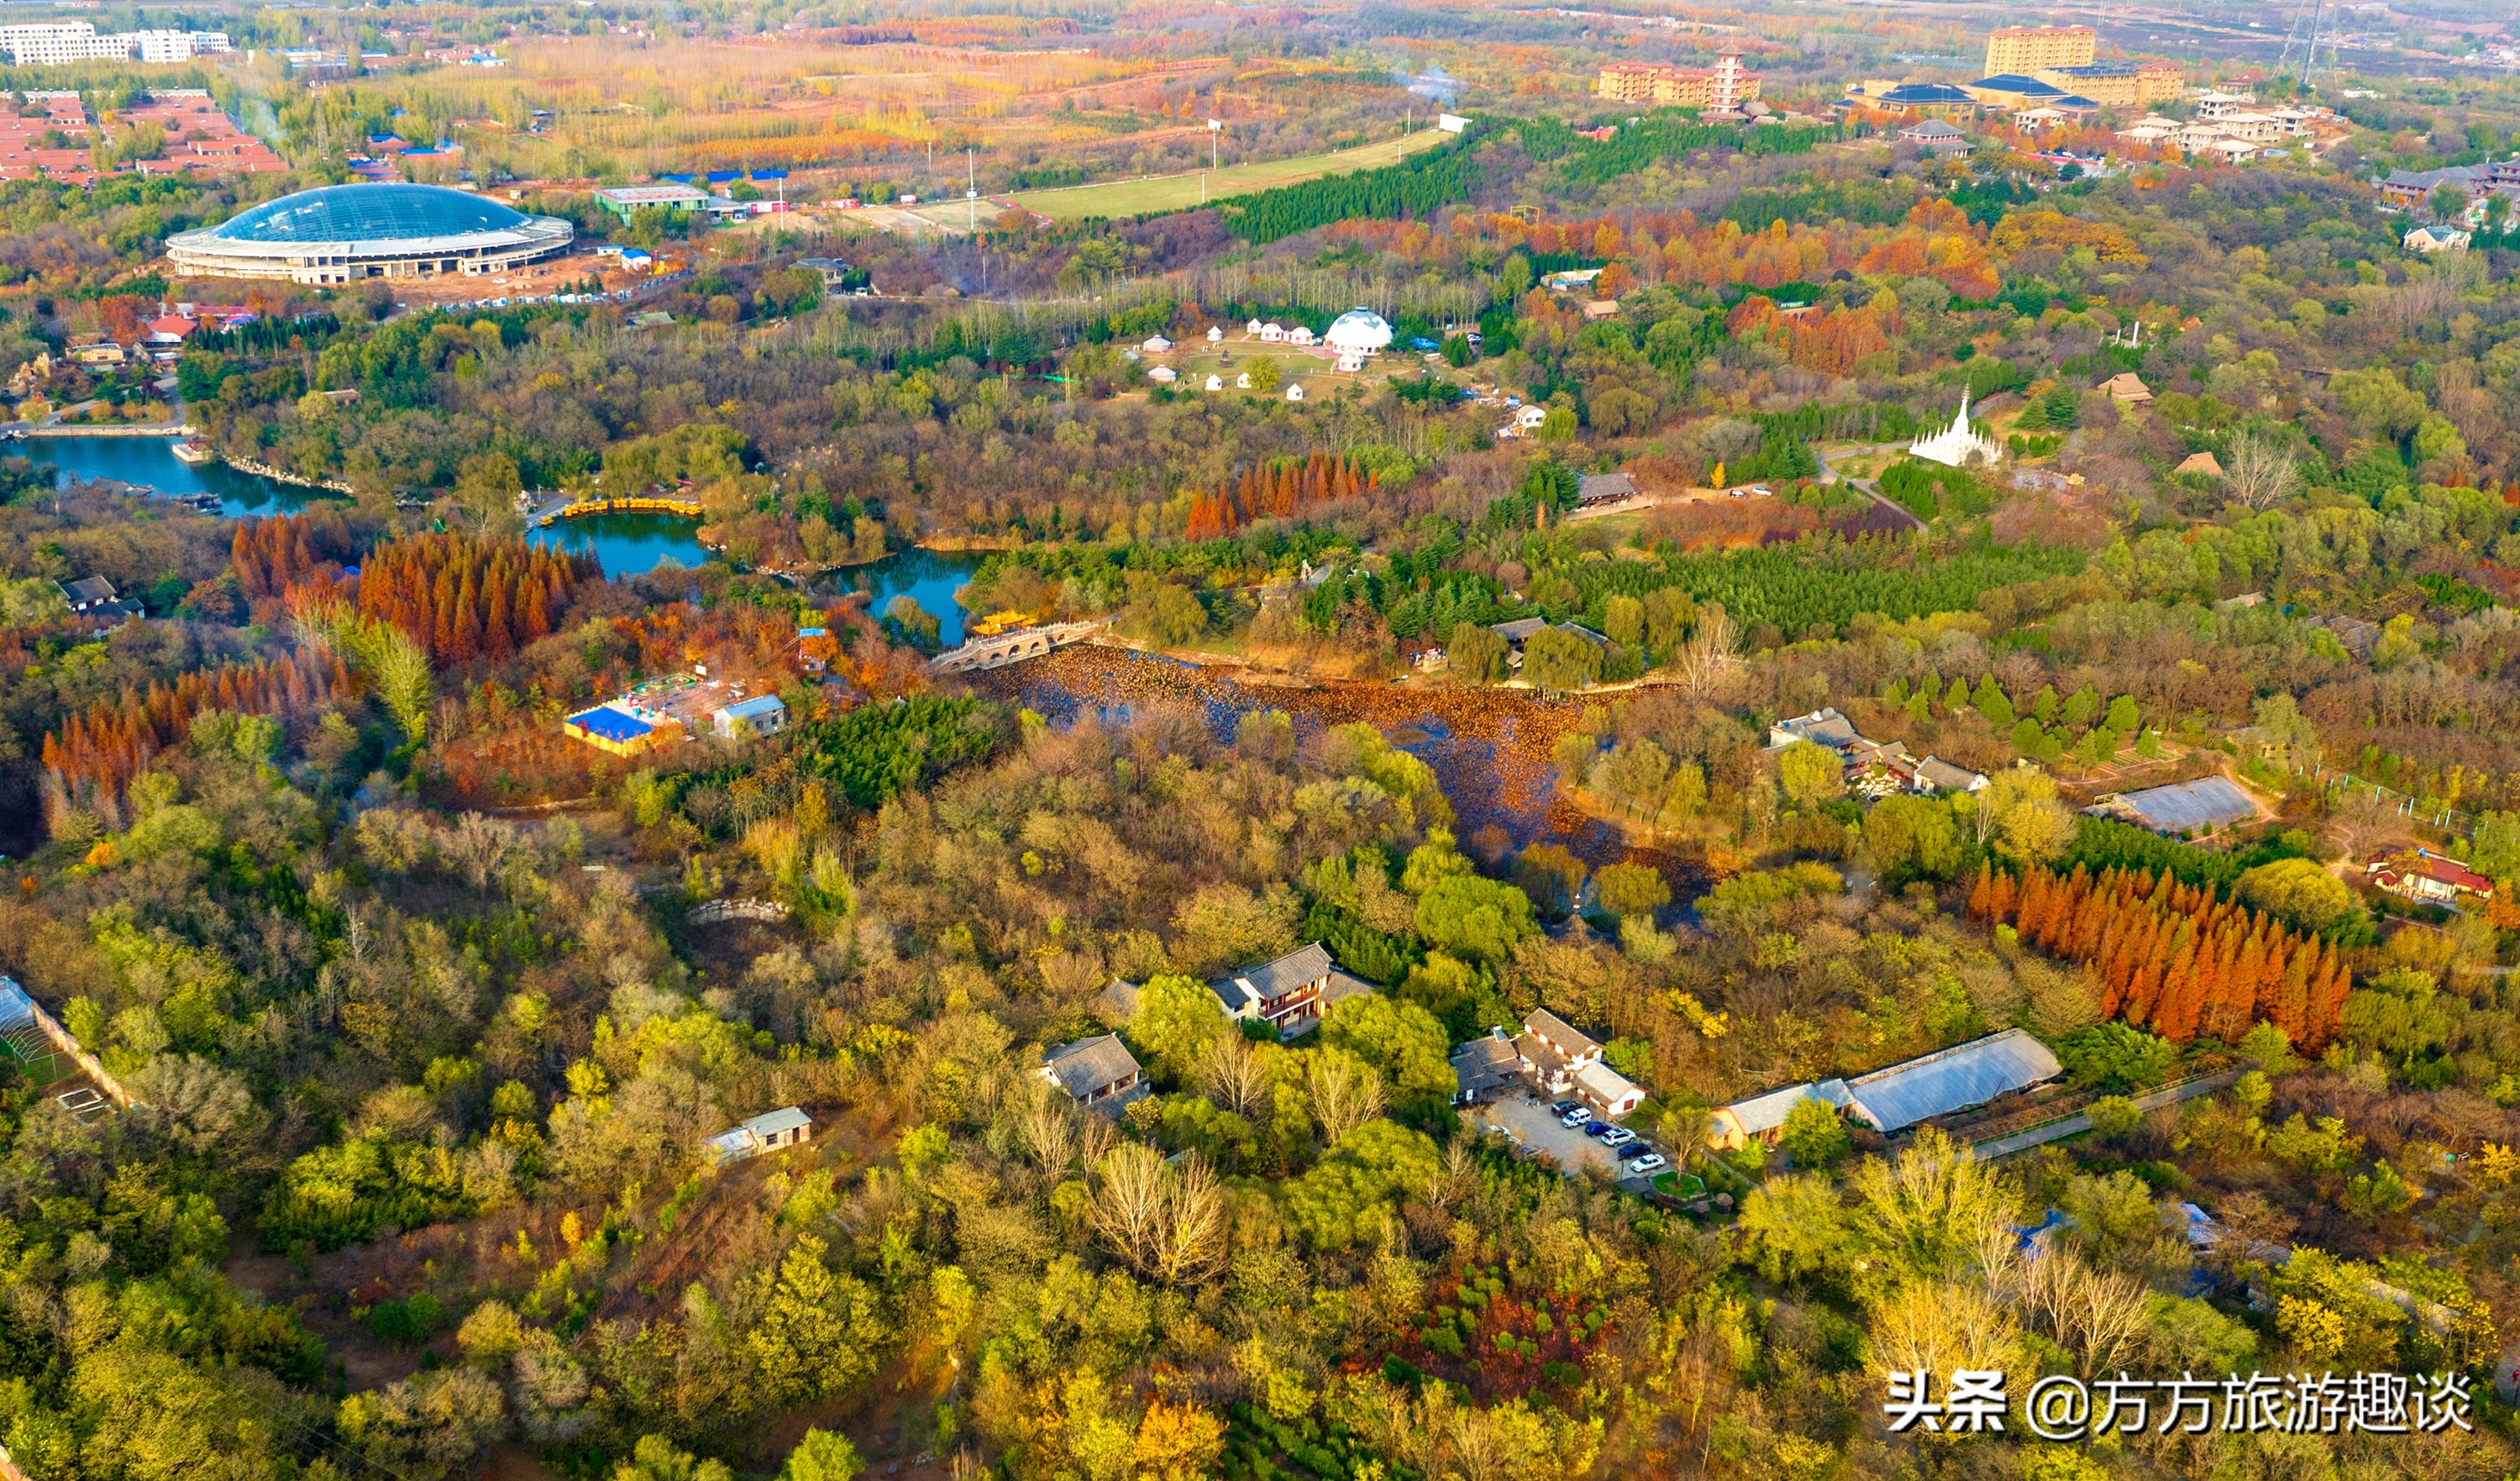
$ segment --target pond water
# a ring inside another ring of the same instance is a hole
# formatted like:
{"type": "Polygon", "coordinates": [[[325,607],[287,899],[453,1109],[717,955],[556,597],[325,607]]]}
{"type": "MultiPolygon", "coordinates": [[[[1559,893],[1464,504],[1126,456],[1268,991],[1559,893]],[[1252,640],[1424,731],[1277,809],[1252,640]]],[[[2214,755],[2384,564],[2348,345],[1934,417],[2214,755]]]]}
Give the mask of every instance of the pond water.
{"type": "MultiPolygon", "coordinates": [[[[108,478],[149,486],[169,494],[212,493],[220,497],[222,514],[231,516],[288,514],[331,495],[243,472],[220,463],[195,467],[174,458],[172,437],[109,435],[28,438],[14,451],[57,467],[61,480],[108,478]]],[[[688,567],[703,564],[711,556],[698,541],[696,521],[655,514],[618,514],[573,520],[530,532],[536,543],[594,551],[608,576],[644,574],[670,561],[688,567]]],[[[942,640],[948,648],[962,642],[965,615],[953,596],[985,557],[977,554],[927,551],[914,548],[874,563],[835,573],[842,586],[871,593],[869,611],[878,616],[894,595],[908,595],[938,621],[942,640]]]]}
{"type": "MultiPolygon", "coordinates": [[[[669,561],[695,567],[711,558],[698,540],[696,522],[666,515],[617,514],[579,518],[533,530],[528,538],[556,548],[593,551],[608,577],[645,574],[669,561]]],[[[966,615],[953,597],[985,557],[981,555],[912,548],[870,564],[846,568],[832,574],[842,588],[869,592],[868,611],[878,618],[894,596],[907,595],[938,621],[942,641],[947,648],[961,643],[966,615]]]]}
{"type": "Polygon", "coordinates": [[[11,450],[39,462],[51,462],[59,471],[60,480],[108,478],[149,486],[169,494],[212,493],[221,498],[221,513],[233,516],[292,513],[310,500],[327,497],[322,491],[278,482],[217,464],[191,467],[174,457],[172,437],[98,435],[86,436],[29,437],[11,450]]]}

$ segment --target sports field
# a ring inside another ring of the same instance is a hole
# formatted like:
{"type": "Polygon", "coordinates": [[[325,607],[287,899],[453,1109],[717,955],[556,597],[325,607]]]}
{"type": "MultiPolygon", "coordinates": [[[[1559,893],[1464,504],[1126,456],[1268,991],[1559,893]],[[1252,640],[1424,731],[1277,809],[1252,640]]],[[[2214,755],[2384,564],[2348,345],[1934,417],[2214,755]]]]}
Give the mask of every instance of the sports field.
{"type": "Polygon", "coordinates": [[[1036,213],[1062,221],[1093,217],[1121,217],[1193,207],[1202,202],[1202,176],[1206,176],[1205,199],[1211,200],[1288,185],[1334,173],[1389,164],[1408,155],[1430,149],[1456,136],[1425,127],[1406,137],[1299,157],[1228,166],[1212,173],[1202,171],[1021,193],[1008,198],[1036,213]]]}

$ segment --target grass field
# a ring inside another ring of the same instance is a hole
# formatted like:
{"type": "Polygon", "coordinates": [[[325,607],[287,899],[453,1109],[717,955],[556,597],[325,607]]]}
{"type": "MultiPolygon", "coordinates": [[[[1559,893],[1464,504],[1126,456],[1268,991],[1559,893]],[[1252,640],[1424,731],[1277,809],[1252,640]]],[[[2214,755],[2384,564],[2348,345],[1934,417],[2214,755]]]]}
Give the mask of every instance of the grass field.
{"type": "Polygon", "coordinates": [[[1212,173],[1201,171],[1016,194],[1010,199],[1036,213],[1061,221],[1095,217],[1121,217],[1193,207],[1202,202],[1202,176],[1206,174],[1205,199],[1210,200],[1284,186],[1334,173],[1388,164],[1405,156],[1431,149],[1453,137],[1430,127],[1401,138],[1336,152],[1225,167],[1212,173]]]}

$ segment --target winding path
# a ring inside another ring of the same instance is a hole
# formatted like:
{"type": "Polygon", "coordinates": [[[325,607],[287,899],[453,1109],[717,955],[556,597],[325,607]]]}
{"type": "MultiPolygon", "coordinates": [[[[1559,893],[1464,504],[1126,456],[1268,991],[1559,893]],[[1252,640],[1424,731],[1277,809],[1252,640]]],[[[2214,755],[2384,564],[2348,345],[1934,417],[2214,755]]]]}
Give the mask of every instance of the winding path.
{"type": "Polygon", "coordinates": [[[1837,453],[1821,455],[1819,459],[1825,476],[1824,481],[1843,481],[1892,513],[1914,529],[1923,530],[1927,525],[1914,513],[1880,492],[1876,480],[1840,472],[1831,466],[1832,461],[1903,449],[1909,444],[1903,442],[1892,442],[1843,450],[1837,453]]]}

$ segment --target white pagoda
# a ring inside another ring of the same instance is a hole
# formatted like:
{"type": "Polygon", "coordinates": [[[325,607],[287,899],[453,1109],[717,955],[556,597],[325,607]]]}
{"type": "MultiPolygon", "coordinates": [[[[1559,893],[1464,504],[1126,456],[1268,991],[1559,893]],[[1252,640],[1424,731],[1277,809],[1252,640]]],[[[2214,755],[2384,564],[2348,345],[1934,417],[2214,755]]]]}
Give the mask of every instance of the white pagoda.
{"type": "Polygon", "coordinates": [[[1973,455],[1991,464],[2001,460],[2002,448],[1991,438],[1975,431],[1970,425],[1968,392],[1964,387],[1962,400],[1955,420],[1948,427],[1913,441],[1909,450],[1912,456],[1955,468],[1963,467],[1973,455]]]}

